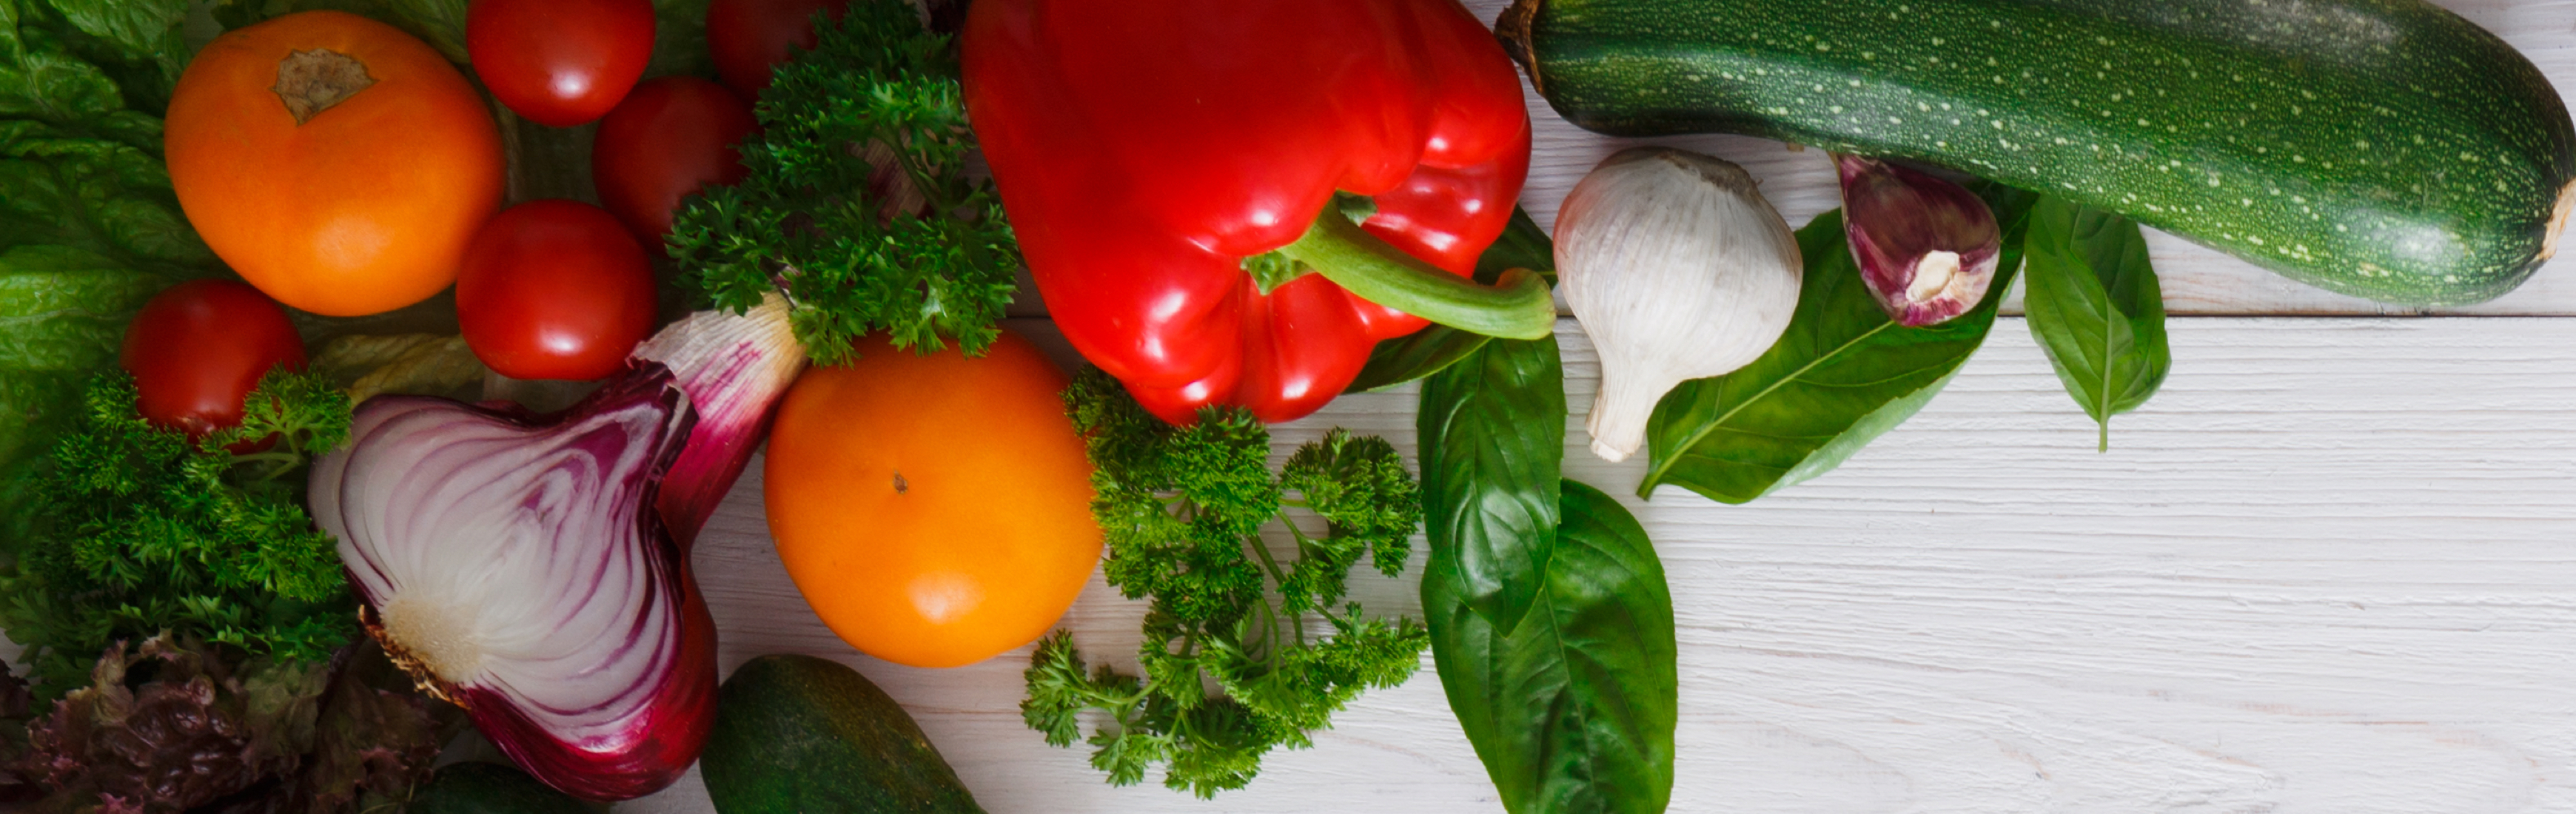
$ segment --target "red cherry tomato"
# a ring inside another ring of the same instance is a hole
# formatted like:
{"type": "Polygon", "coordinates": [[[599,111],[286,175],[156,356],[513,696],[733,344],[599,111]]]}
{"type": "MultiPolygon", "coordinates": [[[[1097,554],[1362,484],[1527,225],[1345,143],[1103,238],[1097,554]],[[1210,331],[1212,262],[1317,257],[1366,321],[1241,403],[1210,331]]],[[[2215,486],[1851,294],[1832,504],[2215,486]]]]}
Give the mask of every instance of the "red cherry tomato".
{"type": "Polygon", "coordinates": [[[706,185],[736,184],[748,175],[734,146],[759,129],[750,104],[715,81],[674,75],[644,82],[602,120],[596,135],[592,155],[594,179],[602,204],[649,246],[660,247],[681,201],[706,185]]]}
{"type": "Polygon", "coordinates": [[[612,215],[587,203],[560,199],[531,201],[503,211],[478,232],[465,257],[455,292],[461,332],[476,356],[497,373],[519,379],[593,380],[615,373],[650,329],[657,301],[649,261],[642,248],[612,215]]]}
{"type": "Polygon", "coordinates": [[[650,0],[473,0],[466,15],[467,48],[475,71],[496,98],[522,117],[551,127],[567,127],[595,120],[613,108],[635,85],[651,59],[656,23],[650,0]]]}
{"type": "Polygon", "coordinates": [[[788,57],[790,45],[800,50],[815,48],[818,39],[810,21],[818,10],[837,22],[844,15],[848,0],[713,0],[708,7],[706,33],[710,50],[719,73],[725,83],[748,98],[756,98],[770,83],[774,66],[788,57]]]}
{"type": "Polygon", "coordinates": [[[216,430],[241,424],[246,398],[264,375],[277,366],[301,372],[307,363],[302,341],[280,305],[250,285],[228,280],[196,280],[171,287],[148,301],[128,326],[120,350],[119,364],[136,379],[139,412],[155,425],[183,431],[192,439],[199,439],[216,430]]]}

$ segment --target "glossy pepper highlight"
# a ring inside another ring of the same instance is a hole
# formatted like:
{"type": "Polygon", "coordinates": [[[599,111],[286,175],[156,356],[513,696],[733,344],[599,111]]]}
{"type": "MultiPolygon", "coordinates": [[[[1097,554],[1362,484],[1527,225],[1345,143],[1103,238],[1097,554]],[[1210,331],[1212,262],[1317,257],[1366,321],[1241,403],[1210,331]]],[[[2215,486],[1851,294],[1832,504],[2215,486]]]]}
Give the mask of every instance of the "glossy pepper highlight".
{"type": "Polygon", "coordinates": [[[980,0],[970,8],[962,42],[964,101],[1047,309],[1073,345],[1164,420],[1186,424],[1203,405],[1240,405],[1265,421],[1294,420],[1332,400],[1361,370],[1374,343],[1438,322],[1493,335],[1535,338],[1548,332],[1555,316],[1542,280],[1518,269],[1487,287],[1470,281],[1475,259],[1503,230],[1527,171],[1531,134],[1515,71],[1496,41],[1456,0],[980,0]]]}

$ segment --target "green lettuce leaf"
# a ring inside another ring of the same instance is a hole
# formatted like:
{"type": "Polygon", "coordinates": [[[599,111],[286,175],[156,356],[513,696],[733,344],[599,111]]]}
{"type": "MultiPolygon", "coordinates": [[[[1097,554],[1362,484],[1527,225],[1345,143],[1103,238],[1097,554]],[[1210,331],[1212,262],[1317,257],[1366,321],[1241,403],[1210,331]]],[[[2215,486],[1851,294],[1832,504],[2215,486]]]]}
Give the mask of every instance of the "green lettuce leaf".
{"type": "Polygon", "coordinates": [[[2028,325],[2072,398],[2100,425],[2099,450],[2107,451],[2109,418],[2144,404],[2158,389],[2172,365],[2159,286],[2137,223],[2123,216],[2047,195],[2035,208],[2029,233],[2025,305],[2028,325]]]}
{"type": "Polygon", "coordinates": [[[1687,381],[1662,397],[1649,424],[1650,467],[1637,492],[1648,497],[1657,485],[1674,484],[1723,502],[1740,504],[1831,470],[1868,443],[1919,411],[1983,342],[2020,262],[2034,194],[1990,184],[1972,185],[1993,209],[2003,234],[1998,270],[1985,301],[1965,314],[1937,325],[1909,329],[1893,323],[1868,292],[1846,244],[1840,211],[1827,212],[1796,233],[1806,265],[1799,303],[1784,336],[1762,357],[1729,375],[1687,381]]]}
{"type": "Polygon", "coordinates": [[[112,364],[127,319],[151,295],[179,280],[222,272],[218,262],[185,222],[159,154],[162,122],[146,109],[133,109],[137,90],[161,95],[140,100],[152,110],[166,100],[167,79],[175,77],[181,3],[86,0],[0,0],[0,554],[12,553],[28,533],[29,478],[39,468],[50,441],[78,409],[79,396],[92,374],[112,364]]]}

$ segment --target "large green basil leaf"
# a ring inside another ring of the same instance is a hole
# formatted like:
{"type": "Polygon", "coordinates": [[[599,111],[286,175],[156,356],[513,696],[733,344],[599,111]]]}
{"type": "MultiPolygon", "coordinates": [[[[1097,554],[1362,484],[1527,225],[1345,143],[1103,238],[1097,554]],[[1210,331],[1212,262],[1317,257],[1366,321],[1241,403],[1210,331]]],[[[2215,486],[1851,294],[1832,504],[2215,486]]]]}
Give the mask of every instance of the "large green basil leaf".
{"type": "Polygon", "coordinates": [[[2098,450],[2107,451],[2109,417],[2141,406],[2158,390],[2171,365],[2159,288],[2139,226],[2130,218],[2047,195],[2034,208],[2029,234],[2025,302],[2028,325],[2072,398],[2100,425],[2098,450]]]}
{"type": "Polygon", "coordinates": [[[1365,366],[1344,392],[1358,393],[1379,391],[1427,377],[1460,361],[1484,347],[1493,338],[1439,324],[1434,324],[1412,334],[1382,341],[1375,346],[1365,366]]]}
{"type": "Polygon", "coordinates": [[[1827,212],[1796,233],[1806,263],[1800,299],[1785,334],[1762,358],[1728,375],[1687,381],[1660,399],[1649,425],[1650,467],[1637,492],[1646,497],[1660,484],[1678,485],[1725,503],[1742,503],[1831,470],[1869,442],[1919,411],[1983,342],[2020,262],[2033,194],[1991,184],[1973,185],[1992,208],[2004,231],[1998,270],[1985,301],[1965,314],[1938,325],[1910,329],[1893,323],[1868,292],[1847,246],[1840,211],[1827,212]]]}
{"type": "Polygon", "coordinates": [[[1426,534],[1434,549],[1451,553],[1463,602],[1507,633],[1522,620],[1540,593],[1559,519],[1559,481],[1567,411],[1558,346],[1553,336],[1537,340],[1497,340],[1426,380],[1417,417],[1426,534]]]}
{"type": "Polygon", "coordinates": [[[1421,590],[1437,667],[1452,708],[1512,814],[1555,814],[1559,812],[1653,814],[1665,810],[1673,784],[1674,738],[1677,721],[1676,621],[1661,564],[1639,523],[1609,495],[1570,479],[1562,484],[1562,518],[1543,590],[1528,619],[1508,632],[1467,607],[1452,554],[1435,544],[1421,590]]]}
{"type": "Polygon", "coordinates": [[[1475,276],[1480,282],[1491,283],[1509,268],[1525,268],[1539,272],[1552,283],[1555,276],[1552,240],[1525,210],[1516,207],[1503,232],[1479,256],[1475,276]]]}
{"type": "MultiPolygon", "coordinates": [[[[1436,324],[1414,333],[1378,343],[1362,371],[1344,391],[1348,393],[1373,392],[1426,377],[1463,359],[1490,341],[1490,337],[1436,324]]],[[[1527,268],[1540,272],[1552,282],[1554,275],[1552,241],[1524,210],[1516,208],[1502,235],[1479,256],[1475,279],[1490,285],[1508,268],[1527,268]]]]}

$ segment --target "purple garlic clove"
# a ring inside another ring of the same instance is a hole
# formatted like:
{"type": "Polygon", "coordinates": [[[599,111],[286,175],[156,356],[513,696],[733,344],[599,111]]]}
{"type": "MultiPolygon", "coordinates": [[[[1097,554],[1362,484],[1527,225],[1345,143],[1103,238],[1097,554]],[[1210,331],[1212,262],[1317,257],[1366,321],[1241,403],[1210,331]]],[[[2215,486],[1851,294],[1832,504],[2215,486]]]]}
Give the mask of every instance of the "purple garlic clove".
{"type": "Polygon", "coordinates": [[[1864,157],[1837,154],[1847,239],[1866,286],[1893,320],[1906,327],[1928,326],[1952,319],[1981,303],[1995,275],[2000,253],[2000,229],[1990,209],[1981,199],[1959,185],[1905,166],[1864,157]]]}

